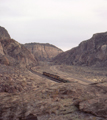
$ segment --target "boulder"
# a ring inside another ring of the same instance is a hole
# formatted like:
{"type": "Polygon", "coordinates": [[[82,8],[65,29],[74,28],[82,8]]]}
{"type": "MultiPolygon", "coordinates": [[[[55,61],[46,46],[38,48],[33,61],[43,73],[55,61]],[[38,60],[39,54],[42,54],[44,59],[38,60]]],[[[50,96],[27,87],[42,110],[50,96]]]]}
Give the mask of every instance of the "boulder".
{"type": "Polygon", "coordinates": [[[80,102],[79,107],[80,110],[85,112],[93,114],[97,116],[107,118],[107,95],[104,96],[103,94],[101,97],[97,97],[92,99],[90,99],[86,101],[80,102]]]}

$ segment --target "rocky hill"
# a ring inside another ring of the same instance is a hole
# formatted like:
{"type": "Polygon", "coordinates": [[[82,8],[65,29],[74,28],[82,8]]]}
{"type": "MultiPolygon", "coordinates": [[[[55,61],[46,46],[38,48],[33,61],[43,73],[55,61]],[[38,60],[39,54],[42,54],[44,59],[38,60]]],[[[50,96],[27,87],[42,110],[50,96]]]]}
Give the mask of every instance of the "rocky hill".
{"type": "Polygon", "coordinates": [[[63,51],[55,46],[47,43],[48,44],[34,43],[27,43],[29,44],[25,44],[25,47],[30,50],[35,57],[39,58],[39,60],[44,61],[48,61],[55,57],[56,56],[60,53],[64,52],[63,51]]]}
{"type": "Polygon", "coordinates": [[[91,38],[88,40],[84,41],[79,44],[80,45],[66,52],[60,54],[53,59],[54,62],[60,64],[62,63],[70,65],[72,64],[73,65],[82,65],[93,66],[91,65],[98,66],[104,66],[106,65],[107,67],[107,32],[103,32],[105,33],[98,33],[93,35],[92,38],[91,38]]]}
{"type": "Polygon", "coordinates": [[[0,62],[1,64],[10,65],[18,65],[16,64],[25,65],[23,66],[33,64],[37,64],[37,59],[35,59],[36,57],[34,58],[33,54],[26,48],[22,45],[16,41],[10,38],[10,36],[5,28],[1,27],[0,28],[0,62]]]}

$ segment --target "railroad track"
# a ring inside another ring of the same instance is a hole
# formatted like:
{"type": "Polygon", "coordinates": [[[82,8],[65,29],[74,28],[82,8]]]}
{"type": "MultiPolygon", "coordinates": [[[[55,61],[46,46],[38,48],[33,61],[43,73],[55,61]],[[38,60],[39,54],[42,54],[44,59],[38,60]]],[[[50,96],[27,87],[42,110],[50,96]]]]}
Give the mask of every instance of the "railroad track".
{"type": "Polygon", "coordinates": [[[45,76],[49,76],[47,77],[52,78],[64,83],[71,83],[69,82],[71,81],[60,78],[60,76],[59,76],[45,72],[43,72],[44,77],[45,76]]]}
{"type": "MultiPolygon", "coordinates": [[[[41,77],[44,77],[48,79],[58,83],[70,83],[70,81],[69,80],[65,80],[61,78],[58,75],[57,77],[59,77],[58,79],[54,77],[50,77],[49,75],[50,75],[50,73],[43,72],[43,74],[40,73],[33,70],[32,69],[31,67],[27,69],[33,73],[41,77]],[[44,73],[46,73],[45,75],[44,73]],[[48,74],[46,75],[46,74],[48,74]]],[[[79,78],[78,80],[80,80],[80,81],[84,81],[85,83],[92,84],[92,82],[88,81],[79,78]]],[[[52,76],[56,76],[56,75],[51,74],[52,76]]],[[[82,83],[81,84],[82,84],[82,83]]]]}
{"type": "Polygon", "coordinates": [[[41,77],[44,77],[48,79],[58,83],[62,83],[62,82],[54,78],[51,78],[47,76],[45,76],[42,74],[31,69],[31,68],[27,68],[30,69],[28,70],[35,74],[41,77]]]}

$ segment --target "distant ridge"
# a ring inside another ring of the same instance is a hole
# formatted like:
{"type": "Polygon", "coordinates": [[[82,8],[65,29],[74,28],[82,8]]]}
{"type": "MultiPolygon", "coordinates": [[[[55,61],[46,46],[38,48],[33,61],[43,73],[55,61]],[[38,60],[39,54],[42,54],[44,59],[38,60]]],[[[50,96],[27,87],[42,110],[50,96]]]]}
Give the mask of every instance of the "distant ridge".
{"type": "Polygon", "coordinates": [[[49,61],[60,53],[64,52],[63,51],[55,46],[51,44],[47,43],[28,43],[24,44],[26,48],[30,50],[34,56],[35,56],[41,61],[49,61]]]}

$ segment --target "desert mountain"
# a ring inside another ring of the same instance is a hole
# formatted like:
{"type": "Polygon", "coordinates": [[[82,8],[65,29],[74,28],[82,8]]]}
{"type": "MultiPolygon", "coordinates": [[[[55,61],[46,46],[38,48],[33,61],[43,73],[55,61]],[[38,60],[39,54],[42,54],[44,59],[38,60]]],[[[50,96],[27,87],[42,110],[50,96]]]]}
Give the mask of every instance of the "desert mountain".
{"type": "Polygon", "coordinates": [[[60,54],[53,59],[53,61],[57,62],[55,63],[60,63],[60,64],[62,63],[70,65],[72,64],[73,65],[82,65],[93,66],[91,65],[98,66],[103,66],[107,65],[107,32],[103,32],[105,33],[98,33],[93,35],[92,38],[91,38],[88,40],[84,41],[79,44],[80,45],[66,52],[60,54]]]}
{"type": "Polygon", "coordinates": [[[35,57],[39,58],[39,60],[44,61],[48,61],[57,56],[58,54],[64,52],[62,50],[53,45],[46,43],[47,44],[35,43],[27,43],[29,44],[25,44],[25,47],[30,50],[35,57]]]}
{"type": "Polygon", "coordinates": [[[1,64],[10,65],[17,65],[15,64],[26,65],[35,64],[37,63],[37,59],[35,59],[32,53],[26,48],[22,45],[16,41],[10,38],[10,36],[5,28],[1,27],[0,28],[0,62],[1,64]]]}

